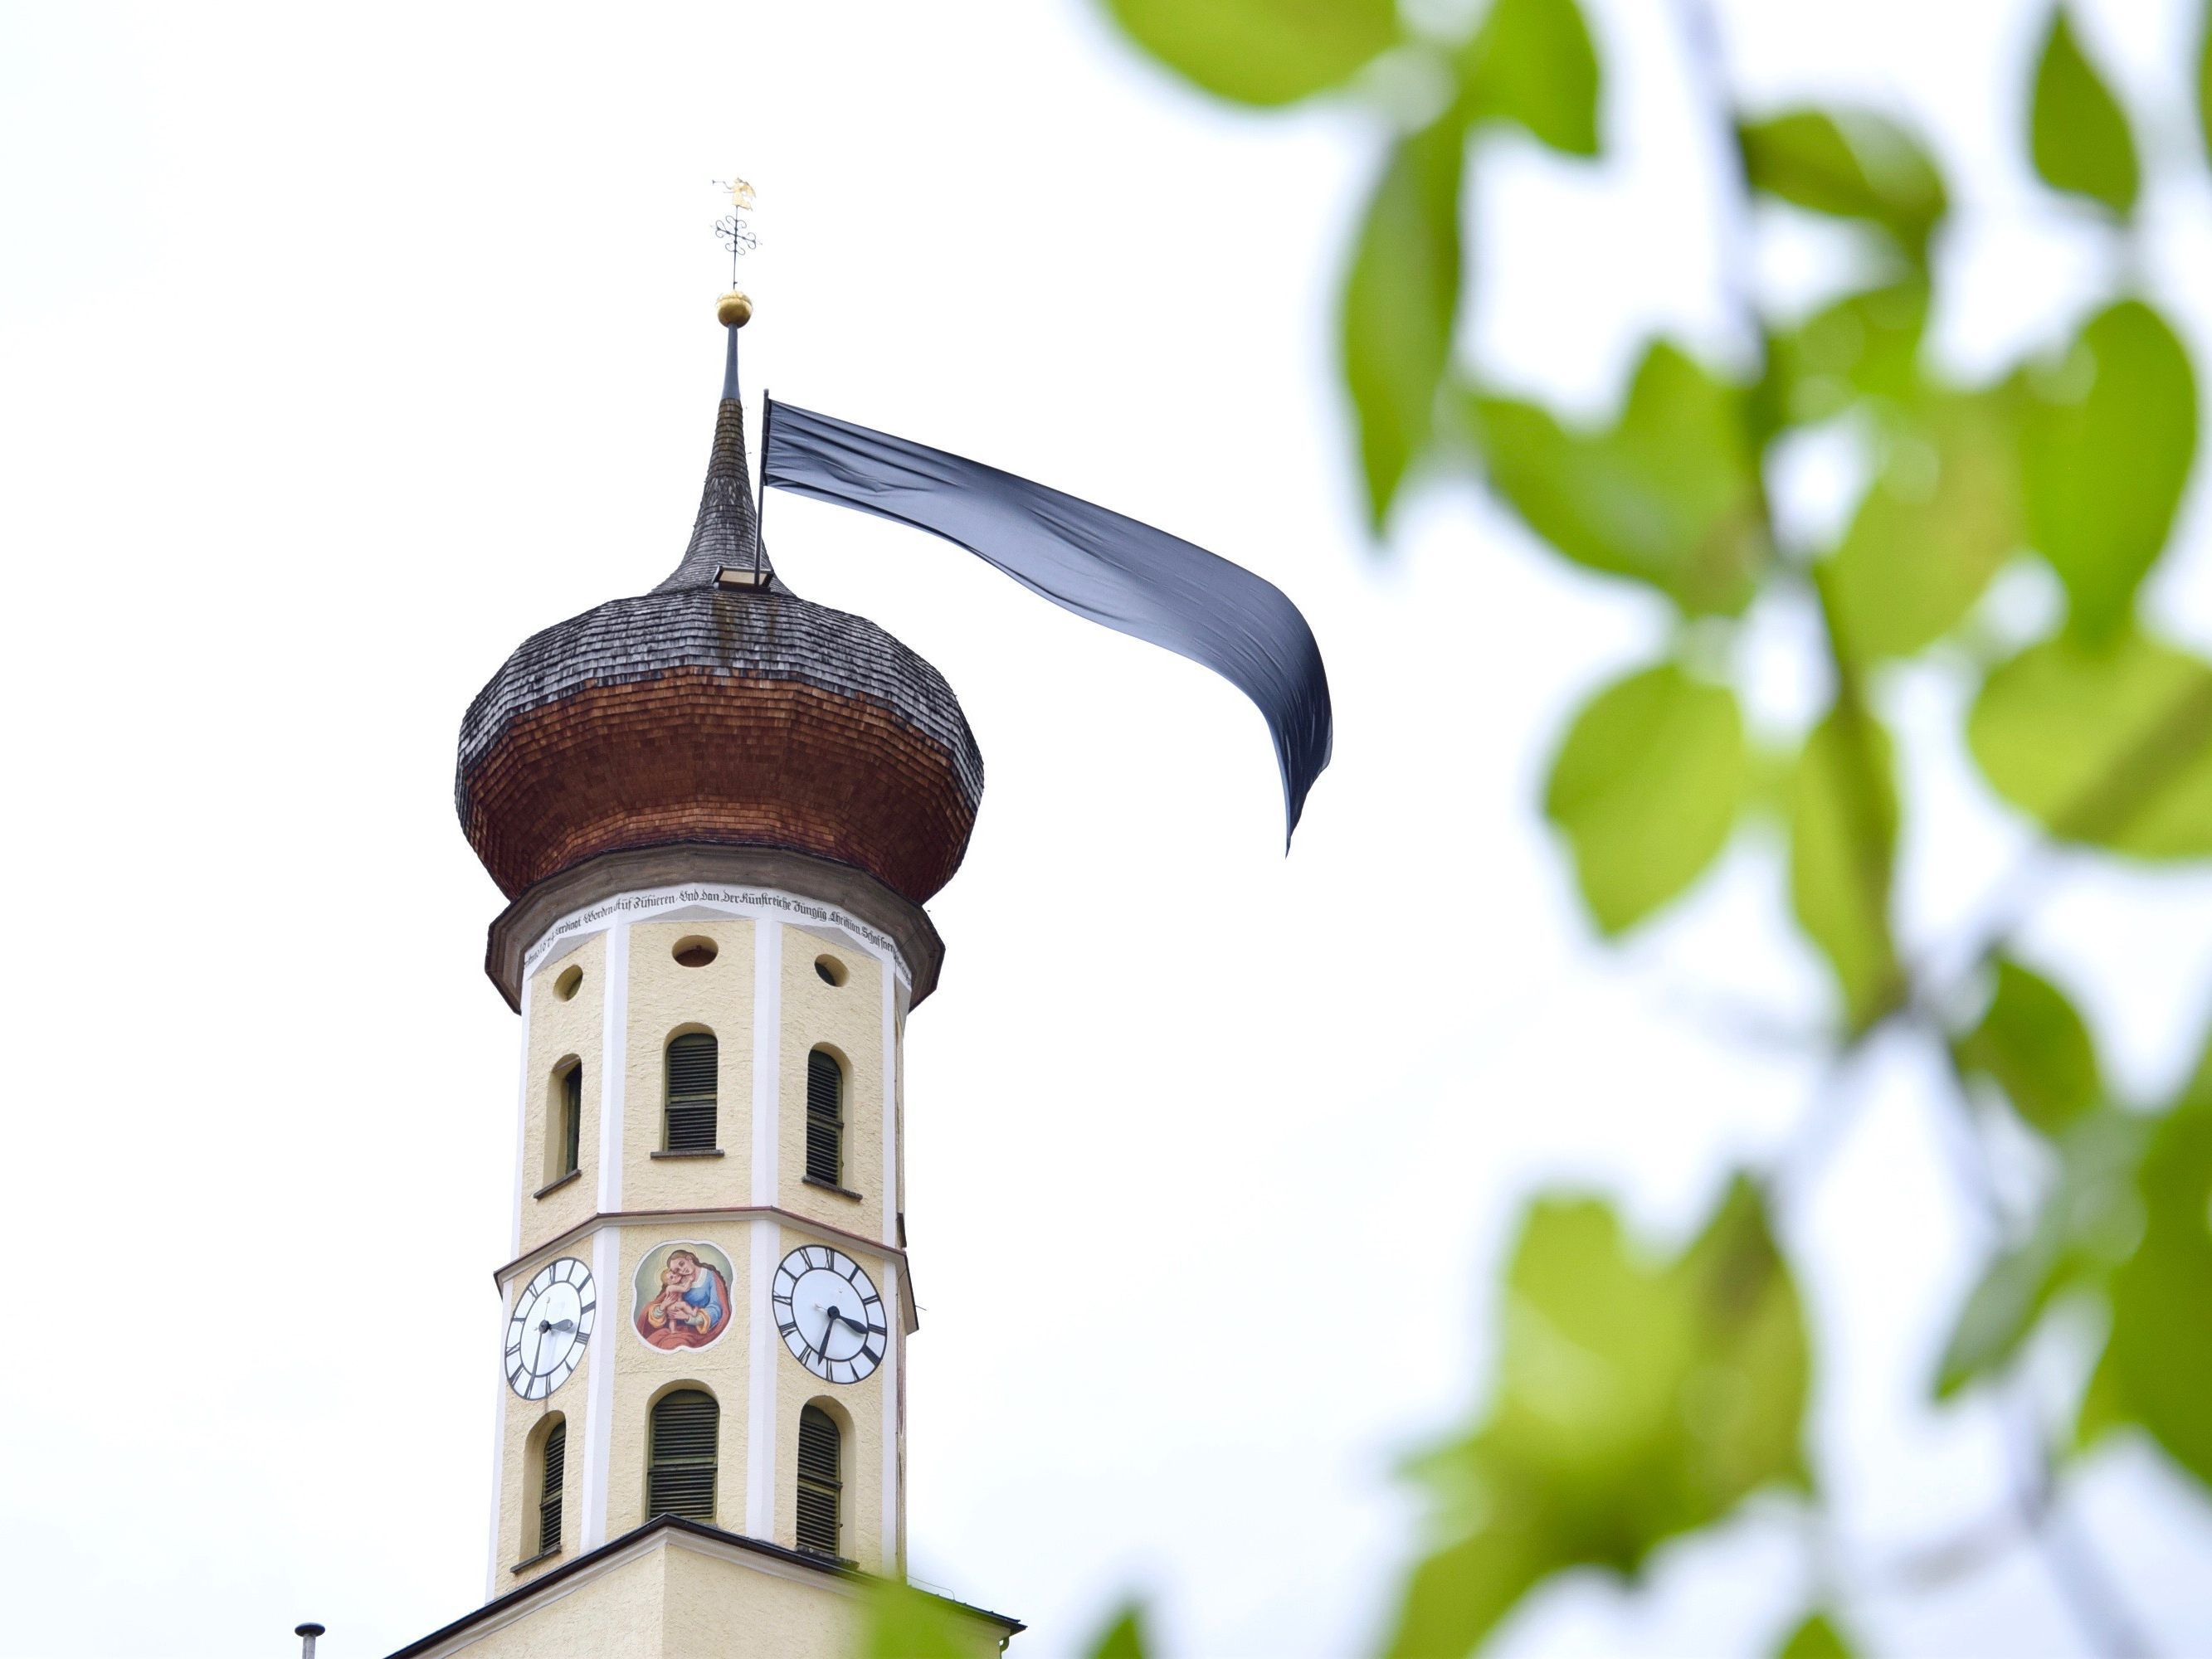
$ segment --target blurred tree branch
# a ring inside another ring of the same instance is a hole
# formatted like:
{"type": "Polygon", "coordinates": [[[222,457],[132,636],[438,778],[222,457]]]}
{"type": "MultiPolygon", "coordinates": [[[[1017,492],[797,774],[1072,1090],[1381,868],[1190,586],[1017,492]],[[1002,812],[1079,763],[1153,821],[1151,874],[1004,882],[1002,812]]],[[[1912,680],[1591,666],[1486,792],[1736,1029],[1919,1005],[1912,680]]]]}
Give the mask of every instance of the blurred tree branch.
{"type": "Polygon", "coordinates": [[[1684,993],[1699,1024],[1739,1045],[1820,1054],[1819,1078],[1796,1131],[1771,1168],[1728,1188],[1700,1235],[1678,1255],[1630,1237],[1593,1200],[1539,1197],[1508,1270],[1498,1382],[1467,1429],[1416,1471],[1431,1495],[1432,1549],[1410,1569],[1390,1652],[1462,1655],[1486,1639],[1528,1590],[1568,1566],[1633,1574],[1665,1539],[1720,1521],[1753,1491],[1778,1486],[1803,1495],[1816,1604],[1786,1638],[1791,1658],[1843,1652],[1832,1518],[1801,1455],[1811,1363],[1801,1299],[1773,1225],[1825,1168],[1864,1093],[1864,1068],[1879,1037],[1932,1049],[1944,1073],[1933,1102],[1960,1202],[1983,1218],[1995,1242],[1983,1280],[1960,1309],[1934,1392],[1984,1389],[2002,1419],[2014,1467],[1989,1517],[1938,1543],[1900,1553],[1864,1581],[1921,1588],[1987,1565],[2024,1539],[2095,1650],[2136,1656],[2147,1640],[2106,1565],[2061,1502],[2069,1462],[2116,1425],[2147,1431],[2191,1477],[2212,1485],[2212,1403],[2176,1382],[2176,1341],[2212,1370],[2212,1053],[2174,1098],[2146,1109],[2111,1098],[2093,1032],[2059,984],[2017,958],[2024,928],[2064,860],[2086,854],[2143,862],[2212,860],[2212,666],[2144,618],[2143,583],[2166,552],[2197,456],[2197,394],[2182,338],[2136,291],[2146,179],[2212,157],[2212,28],[2202,36],[2193,155],[2139,153],[2136,118],[2108,85],[2062,0],[2046,5],[2022,138],[2043,192],[2017,210],[2099,239],[2112,295],[2069,338],[1989,384],[1954,385],[1928,360],[1923,338],[1958,216],[1938,160],[1904,123],[1868,108],[1739,108],[1711,0],[1674,0],[1685,64],[1723,174],[1717,276],[1743,361],[1721,372],[1667,340],[1653,341],[1611,422],[1580,425],[1502,392],[1455,354],[1469,191],[1490,133],[1509,126],[1570,161],[1603,147],[1600,55],[1575,0],[1493,0],[1462,42],[1407,35],[1374,0],[1102,0],[1146,51],[1196,85],[1255,106],[1330,94],[1385,48],[1421,58],[1452,87],[1445,111],[1418,132],[1395,133],[1378,168],[1340,296],[1345,378],[1374,528],[1428,470],[1471,465],[1547,550],[1583,569],[1662,596],[1679,619],[1659,654],[1595,690],[1560,737],[1542,810],[1559,833],[1588,918],[1615,939],[1677,902],[1778,793],[1788,830],[1788,914],[1827,969],[1838,1015],[1809,1035],[1733,999],[1684,993]],[[1893,665],[1925,658],[1965,690],[1966,750],[1995,797],[2032,826],[2029,849],[1947,939],[1896,915],[1905,777],[1881,717],[1881,678],[1893,665]],[[1802,605],[1817,619],[1828,706],[1801,736],[1778,792],[1729,646],[1758,605],[1802,605]],[[1884,274],[1787,322],[1767,313],[1754,260],[1760,217],[1776,205],[1850,227],[1884,274]],[[1767,468],[1778,445],[1847,421],[1870,441],[1871,477],[1834,545],[1790,546],[1781,533],[1767,468]],[[2071,1431],[2053,1434],[2021,1359],[2058,1300],[2100,1301],[2112,1330],[2071,1431]],[[2032,559],[2057,583],[2065,614],[2045,638],[1992,647],[1974,617],[2001,568],[2032,559]],[[1985,1133],[1996,1115],[2042,1144],[2052,1171],[2045,1191],[2006,1203],[1985,1133]]]}

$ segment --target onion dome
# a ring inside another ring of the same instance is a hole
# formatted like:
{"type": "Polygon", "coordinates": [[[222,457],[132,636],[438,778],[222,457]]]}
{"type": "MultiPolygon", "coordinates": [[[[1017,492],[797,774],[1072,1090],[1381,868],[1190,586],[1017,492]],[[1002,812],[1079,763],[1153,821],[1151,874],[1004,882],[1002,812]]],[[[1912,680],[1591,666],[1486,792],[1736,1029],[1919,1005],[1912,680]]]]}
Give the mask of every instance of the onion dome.
{"type": "Polygon", "coordinates": [[[747,471],[737,375],[737,329],[742,320],[728,314],[728,362],[705,487],[690,542],[676,571],[647,593],[607,602],[526,640],[477,696],[461,724],[455,805],[469,842],[509,899],[603,854],[687,845],[770,848],[852,866],[916,906],[940,890],[962,862],[983,787],[981,756],[951,689],[938,670],[871,621],[798,598],[775,574],[762,547],[747,471]]]}

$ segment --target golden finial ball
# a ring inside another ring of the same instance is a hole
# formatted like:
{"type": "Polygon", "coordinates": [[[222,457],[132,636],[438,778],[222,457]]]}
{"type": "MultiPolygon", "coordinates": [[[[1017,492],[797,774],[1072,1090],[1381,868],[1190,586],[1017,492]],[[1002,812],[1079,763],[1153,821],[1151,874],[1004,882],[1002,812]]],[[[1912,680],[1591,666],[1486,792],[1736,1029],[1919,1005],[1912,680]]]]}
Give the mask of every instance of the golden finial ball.
{"type": "Polygon", "coordinates": [[[733,289],[721,296],[716,307],[716,315],[719,322],[726,326],[743,326],[753,314],[752,302],[744,292],[733,289]]]}

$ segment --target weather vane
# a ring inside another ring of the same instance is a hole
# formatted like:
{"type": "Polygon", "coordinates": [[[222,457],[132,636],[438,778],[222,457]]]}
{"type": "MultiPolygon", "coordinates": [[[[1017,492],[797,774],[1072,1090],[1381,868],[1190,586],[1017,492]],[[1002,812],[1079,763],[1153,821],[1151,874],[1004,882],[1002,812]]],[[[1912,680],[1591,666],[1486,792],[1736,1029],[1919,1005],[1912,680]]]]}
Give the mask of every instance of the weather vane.
{"type": "Polygon", "coordinates": [[[754,208],[756,198],[753,187],[743,179],[715,181],[717,187],[727,193],[733,210],[719,220],[714,227],[716,235],[730,251],[732,261],[731,288],[737,288],[738,258],[756,248],[758,240],[745,216],[754,208]]]}

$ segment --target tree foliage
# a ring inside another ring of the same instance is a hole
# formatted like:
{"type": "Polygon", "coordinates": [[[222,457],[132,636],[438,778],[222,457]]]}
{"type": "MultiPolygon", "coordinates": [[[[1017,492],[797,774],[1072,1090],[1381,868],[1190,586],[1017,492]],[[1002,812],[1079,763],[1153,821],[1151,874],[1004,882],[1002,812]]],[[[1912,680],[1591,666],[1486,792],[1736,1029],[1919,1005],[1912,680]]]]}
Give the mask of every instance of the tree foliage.
{"type": "MultiPolygon", "coordinates": [[[[1495,0],[1459,40],[1434,38],[1365,0],[1106,0],[1139,45],[1200,88],[1251,105],[1364,94],[1364,66],[1385,51],[1425,59],[1449,94],[1433,119],[1384,138],[1340,296],[1345,381],[1373,526],[1421,477],[1477,476],[1545,554],[1659,597],[1677,619],[1670,642],[1594,690],[1560,733],[1542,798],[1590,922],[1607,939],[1631,933],[1695,887],[1753,816],[1780,808],[1787,876],[1775,899],[1834,988],[1827,1050],[1838,1065],[1878,1030],[1926,1047],[1969,1138],[2024,1136],[2047,1172],[2032,1203],[1993,1214],[1998,1239],[1929,1384],[1938,1398],[2021,1386],[2022,1361],[2063,1304],[2096,1311],[2094,1374],[2063,1431],[2030,1449],[2057,1474],[2113,1431],[2140,1431],[2196,1480],[2212,1485],[2212,1035],[2195,1075],[2160,1100],[2117,1098],[2093,1028],[2056,973],[2021,960],[2014,913],[1937,969],[1920,919],[1899,914],[1895,869],[1918,811],[1882,709],[1899,665],[1950,678],[1964,714],[1959,740],[1988,793],[2038,845],[2136,863],[2212,859],[2212,663],[2164,629],[2147,602],[2196,469],[2198,395],[2190,349],[2126,257],[2151,174],[2212,160],[2212,4],[2200,24],[2188,150],[2167,155],[2140,136],[2177,130],[2180,111],[2130,111],[2065,3],[2051,4],[2024,75],[2022,156],[2062,217],[2112,245],[2108,289],[2078,322],[1999,374],[1961,380],[1927,349],[1954,202],[1939,155],[1905,120],[1872,107],[1729,106],[1717,40],[1701,39],[1743,217],[1781,210],[1826,216],[1863,243],[1856,282],[1805,317],[1762,304],[1754,270],[1736,272],[1754,362],[1707,362],[1674,341],[1650,342],[1610,416],[1581,422],[1498,385],[1467,352],[1457,316],[1488,134],[1510,125],[1571,165],[1603,149],[1602,52],[1574,0],[1495,0]],[[1808,616],[1826,695],[1802,731],[1754,732],[1733,630],[1767,608],[1808,616]],[[1820,427],[1845,427],[1864,441],[1863,490],[1832,541],[1785,538],[1768,498],[1778,455],[1820,427]],[[2039,568],[2063,603],[2038,632],[1990,617],[1983,599],[2008,569],[2039,568]]],[[[1604,1201],[1546,1194],[1532,1201],[1508,1268],[1495,1389],[1466,1428],[1411,1469],[1430,1504],[1430,1539],[1407,1574],[1388,1653],[1465,1655],[1547,1577],[1575,1566],[1633,1575],[1662,1540],[1717,1522],[1761,1487],[1824,1501],[1802,1436],[1813,1364],[1796,1279],[1771,1227],[1769,1177],[1753,1169],[1729,1182],[1696,1238],[1671,1255],[1635,1243],[1604,1201]]],[[[1775,1645],[1796,1659],[1847,1650],[1838,1611],[1814,1607],[1775,1645]]],[[[2080,1564],[2056,1588],[2081,1601],[2080,1564]]]]}
{"type": "Polygon", "coordinates": [[[1654,1260],[1627,1240],[1610,1206],[1592,1199],[1545,1199],[1531,1210],[1508,1270],[1500,1381],[1470,1433],[1419,1460],[1413,1472],[1431,1494],[1436,1547],[1413,1569],[1389,1655],[1394,1659],[1465,1654],[1539,1581],[1567,1567],[1592,1565],[1628,1576],[1664,1540],[1722,1518],[1747,1494],[1769,1483],[1802,1484],[1800,1442],[1810,1362],[1799,1295],[1771,1235],[1763,1198],[1747,1182],[1732,1186],[1700,1237],[1674,1260],[1654,1260]]]}

